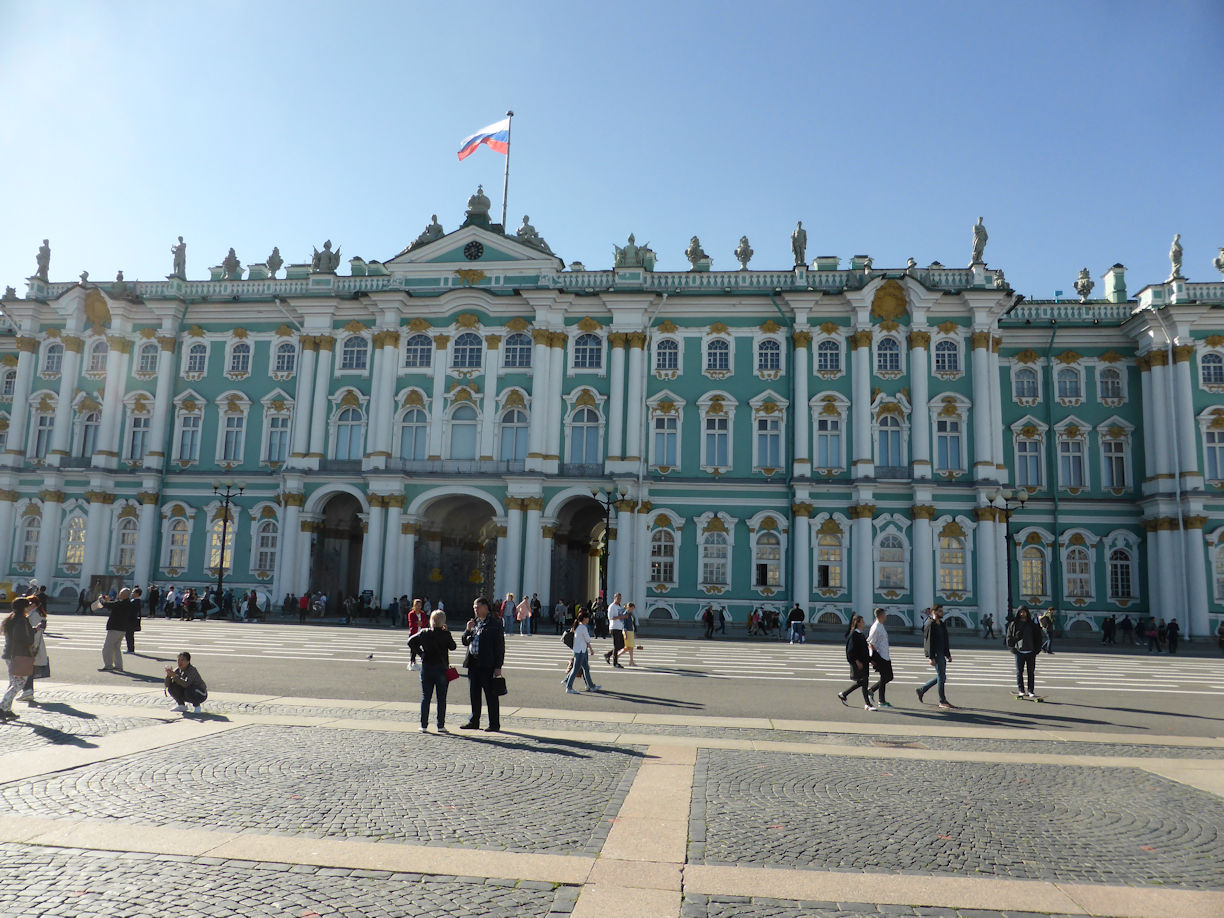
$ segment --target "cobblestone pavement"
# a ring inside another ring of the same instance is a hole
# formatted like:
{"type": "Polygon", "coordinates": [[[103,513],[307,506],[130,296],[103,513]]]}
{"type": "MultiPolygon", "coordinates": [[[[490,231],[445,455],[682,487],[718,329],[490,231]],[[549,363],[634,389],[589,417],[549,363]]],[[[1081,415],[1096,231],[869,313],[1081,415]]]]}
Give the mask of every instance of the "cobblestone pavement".
{"type": "Polygon", "coordinates": [[[386,918],[393,916],[504,916],[508,918],[538,918],[570,914],[577,896],[577,888],[540,882],[471,878],[444,878],[412,874],[143,854],[131,854],[0,844],[0,916],[63,916],[67,918],[163,918],[167,915],[194,915],[227,918],[351,916],[386,918]]]}
{"type": "Polygon", "coordinates": [[[20,718],[0,727],[0,755],[54,747],[92,747],[91,739],[159,723],[155,717],[106,717],[78,711],[65,704],[51,703],[27,707],[21,703],[14,707],[20,718]]]}
{"type": "Polygon", "coordinates": [[[1059,918],[1041,913],[931,907],[919,907],[791,900],[754,897],[689,895],[685,897],[681,914],[682,918],[1059,918]]]}
{"type": "Polygon", "coordinates": [[[0,789],[4,810],[38,816],[108,818],[153,825],[202,827],[310,837],[340,837],[516,851],[597,854],[637,770],[642,752],[634,748],[480,735],[479,740],[460,735],[404,735],[367,731],[258,725],[245,727],[169,749],[154,749],[134,758],[105,761],[0,789]],[[562,790],[579,786],[582,794],[564,794],[562,790]]]}
{"type": "Polygon", "coordinates": [[[980,876],[1122,885],[1155,885],[1199,889],[1224,889],[1224,866],[1219,857],[1224,840],[1224,800],[1135,769],[1094,769],[1071,766],[922,762],[720,750],[698,750],[688,848],[690,862],[942,875],[980,876]]]}

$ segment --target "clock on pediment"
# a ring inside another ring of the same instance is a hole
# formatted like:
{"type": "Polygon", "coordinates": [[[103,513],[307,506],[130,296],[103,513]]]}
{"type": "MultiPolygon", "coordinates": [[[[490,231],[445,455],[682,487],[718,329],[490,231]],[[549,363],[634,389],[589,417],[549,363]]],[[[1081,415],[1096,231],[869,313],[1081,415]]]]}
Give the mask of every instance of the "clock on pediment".
{"type": "Polygon", "coordinates": [[[471,261],[479,260],[483,256],[485,249],[481,242],[473,240],[465,245],[463,249],[464,258],[471,261]]]}

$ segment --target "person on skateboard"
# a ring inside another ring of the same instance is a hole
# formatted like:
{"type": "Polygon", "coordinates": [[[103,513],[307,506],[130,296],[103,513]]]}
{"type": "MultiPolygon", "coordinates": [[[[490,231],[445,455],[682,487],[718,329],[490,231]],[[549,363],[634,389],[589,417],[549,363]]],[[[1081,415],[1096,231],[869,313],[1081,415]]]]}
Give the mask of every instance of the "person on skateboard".
{"type": "Polygon", "coordinates": [[[1022,605],[1018,610],[1015,619],[1009,627],[1006,636],[1007,646],[1014,652],[1016,664],[1017,698],[1036,699],[1035,688],[1035,663],[1036,657],[1042,646],[1043,638],[1041,627],[1033,620],[1027,607],[1022,605]],[[1027,672],[1027,691],[1024,679],[1027,672]]]}

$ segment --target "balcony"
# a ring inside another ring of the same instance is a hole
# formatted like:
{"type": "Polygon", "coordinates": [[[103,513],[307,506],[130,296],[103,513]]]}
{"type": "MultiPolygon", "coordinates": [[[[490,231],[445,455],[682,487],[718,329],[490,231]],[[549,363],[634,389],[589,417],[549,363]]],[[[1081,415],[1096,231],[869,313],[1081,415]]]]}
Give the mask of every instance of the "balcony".
{"type": "Polygon", "coordinates": [[[902,480],[907,481],[911,479],[911,469],[907,466],[880,466],[878,465],[874,467],[874,478],[878,480],[902,480]]]}
{"type": "Polygon", "coordinates": [[[602,463],[562,463],[559,467],[559,474],[566,477],[585,478],[602,478],[604,474],[604,467],[602,463]]]}
{"type": "Polygon", "coordinates": [[[387,462],[386,471],[400,472],[408,474],[435,475],[499,475],[524,473],[526,463],[522,460],[464,460],[454,459],[432,460],[416,460],[392,459],[387,462]]]}

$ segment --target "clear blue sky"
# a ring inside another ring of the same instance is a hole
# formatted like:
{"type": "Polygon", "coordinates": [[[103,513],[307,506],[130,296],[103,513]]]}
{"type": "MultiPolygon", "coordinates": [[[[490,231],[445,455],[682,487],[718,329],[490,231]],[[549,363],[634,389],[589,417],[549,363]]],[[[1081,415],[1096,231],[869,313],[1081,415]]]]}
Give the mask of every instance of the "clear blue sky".
{"type": "Polygon", "coordinates": [[[435,211],[448,231],[458,227],[467,197],[481,181],[500,211],[503,157],[484,148],[460,164],[455,155],[461,138],[515,109],[509,219],[516,226],[524,212],[564,260],[605,268],[629,231],[659,252],[661,270],[687,269],[682,250],[698,234],[718,269],[737,267],[731,253],[743,233],[757,252],[752,268],[789,268],[789,233],[799,218],[809,230],[808,256],[870,254],[879,268],[917,262],[967,265],[973,221],[984,215],[991,236],[985,259],[1030,298],[1067,291],[1083,265],[1097,278],[1115,261],[1127,264],[1130,290],[1167,277],[1169,241],[1180,231],[1191,280],[1219,279],[1210,262],[1224,238],[1224,3],[1032,2],[1010,3],[619,2],[310,3],[0,2],[0,284],[24,289],[41,238],[52,240],[52,279],[74,279],[84,267],[94,280],[162,278],[170,269],[173,237],[186,236],[189,276],[203,278],[233,245],[244,264],[263,260],[276,244],[287,261],[301,261],[327,237],[364,259],[388,259],[413,239],[435,211]]]}

